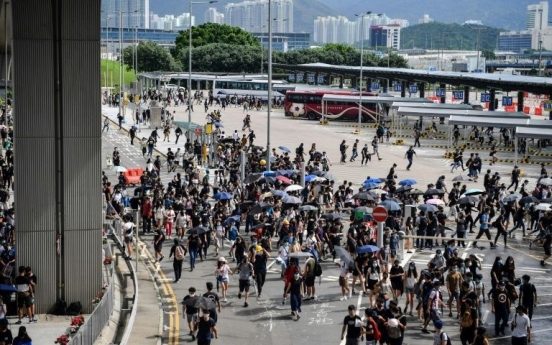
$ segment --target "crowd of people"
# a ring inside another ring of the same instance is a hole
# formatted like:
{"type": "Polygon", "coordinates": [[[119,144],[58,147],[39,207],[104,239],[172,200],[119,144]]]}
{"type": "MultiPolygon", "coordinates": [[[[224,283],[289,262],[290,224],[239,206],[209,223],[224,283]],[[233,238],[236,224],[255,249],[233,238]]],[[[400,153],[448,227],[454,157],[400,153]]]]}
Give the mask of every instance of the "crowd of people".
{"type": "MultiPolygon", "coordinates": [[[[184,302],[184,312],[192,337],[202,344],[217,336],[215,312],[233,296],[244,300],[243,307],[248,308],[251,294],[262,296],[270,258],[280,267],[283,284],[283,304],[289,299],[292,316],[300,320],[302,302],[318,299],[314,282],[321,274],[322,264],[331,258],[340,269],[341,300],[347,300],[358,292],[369,297],[364,316],[357,315],[356,306],[350,305],[343,323],[342,339],[348,344],[357,344],[366,338],[367,344],[401,344],[408,324],[419,320],[423,333],[430,333],[430,325],[434,326],[433,344],[446,345],[449,338],[444,330],[443,309],[448,309],[448,317],[461,323],[461,344],[488,344],[487,330],[481,323],[483,305],[488,299],[495,317],[494,336],[504,335],[509,324],[514,345],[532,340],[530,322],[537,299],[536,289],[528,275],[516,276],[514,257],[496,257],[489,277],[482,273],[481,259],[474,255],[464,259],[459,257],[459,247],[465,247],[469,239],[476,248],[484,235],[492,248],[498,247],[501,236],[504,246],[522,228],[522,240],[543,247],[542,266],[550,256],[552,211],[538,206],[548,201],[551,181],[543,164],[536,187],[531,190],[527,179],[522,181],[519,167],[514,167],[507,183],[499,173],[487,168],[483,178],[483,189],[469,188],[467,182],[477,180],[483,165],[478,153],[471,153],[464,168],[463,151],[456,151],[452,169],[469,169],[469,175],[453,177],[449,182],[443,174],[424,190],[415,189],[416,181],[398,178],[397,164],[391,164],[386,178],[367,177],[358,189],[351,180],[339,183],[331,171],[332,164],[326,152],[319,152],[315,142],[307,151],[302,143],[293,151],[283,146],[266,153],[263,148],[254,145],[253,124],[248,114],[243,121],[242,138],[237,131],[227,136],[221,127],[215,127],[216,153],[207,161],[211,168],[203,169],[203,152],[197,152],[189,137],[176,151],[169,150],[164,163],[158,154],[154,161],[148,160],[139,186],[132,195],[121,192],[126,189],[124,178],[119,180],[113,191],[110,182],[104,179],[105,199],[124,220],[128,230],[152,234],[156,260],[163,261],[163,241],[172,239],[169,257],[173,259],[174,281],[180,282],[186,255],[190,272],[196,268],[197,259],[205,261],[210,253],[218,258],[213,268],[220,297],[207,285],[207,293],[215,303],[206,309],[185,301],[197,297],[195,288],[191,286],[184,302]],[[384,205],[389,212],[381,247],[377,246],[376,223],[365,210],[376,205],[384,205]],[[402,267],[399,250],[410,251],[435,250],[435,256],[422,268],[411,262],[402,267]],[[164,165],[176,175],[166,185],[160,180],[164,165]],[[241,174],[241,155],[245,155],[245,179],[241,174]],[[304,187],[300,185],[303,165],[307,174],[304,187]],[[416,213],[407,212],[403,205],[416,205],[416,213]],[[231,275],[239,275],[237,286],[231,287],[231,275]],[[516,303],[516,314],[513,323],[509,314],[516,303]],[[266,159],[270,159],[271,171],[266,171],[266,159]],[[495,238],[491,237],[491,229],[496,229],[495,238]]],[[[377,147],[385,138],[385,127],[381,126],[370,145],[354,141],[349,162],[354,162],[360,150],[363,164],[368,164],[374,154],[381,161],[377,147]]],[[[344,139],[339,148],[341,163],[345,164],[349,147],[344,139]]],[[[408,171],[416,154],[412,145],[405,153],[408,171]]],[[[213,124],[223,119],[219,111],[208,116],[213,124]]]]}

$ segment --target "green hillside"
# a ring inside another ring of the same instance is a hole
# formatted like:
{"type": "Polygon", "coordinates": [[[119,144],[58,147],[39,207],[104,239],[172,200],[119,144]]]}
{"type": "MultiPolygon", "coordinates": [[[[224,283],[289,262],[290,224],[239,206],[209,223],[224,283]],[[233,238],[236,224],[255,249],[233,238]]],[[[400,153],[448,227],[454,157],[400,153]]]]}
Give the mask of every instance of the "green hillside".
{"type": "Polygon", "coordinates": [[[466,50],[475,50],[477,45],[477,38],[479,32],[480,34],[480,41],[479,45],[481,50],[495,50],[497,43],[497,38],[502,29],[484,26],[474,25],[444,24],[446,23],[433,22],[433,23],[414,25],[406,28],[401,31],[401,45],[402,49],[410,49],[414,48],[425,49],[466,50]]]}
{"type": "MultiPolygon", "coordinates": [[[[120,63],[117,61],[107,60],[101,59],[101,87],[105,87],[106,85],[109,87],[115,87],[117,90],[120,83],[120,63]]],[[[128,71],[125,64],[124,81],[124,85],[129,86],[131,82],[136,80],[135,74],[133,70],[128,71]]]]}

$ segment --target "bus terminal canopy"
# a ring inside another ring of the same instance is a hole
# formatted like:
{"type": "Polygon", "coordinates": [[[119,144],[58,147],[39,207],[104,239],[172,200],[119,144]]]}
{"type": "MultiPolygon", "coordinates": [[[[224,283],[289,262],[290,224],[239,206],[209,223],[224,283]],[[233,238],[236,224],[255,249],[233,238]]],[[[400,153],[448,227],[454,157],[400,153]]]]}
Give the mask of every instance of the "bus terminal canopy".
{"type": "Polygon", "coordinates": [[[518,138],[524,138],[539,139],[543,140],[552,139],[552,128],[545,128],[525,127],[516,127],[516,132],[515,136],[518,138]]]}
{"type": "MultiPolygon", "coordinates": [[[[360,98],[360,95],[348,96],[350,95],[343,95],[325,94],[322,98],[323,102],[333,101],[338,102],[359,102],[360,98]]],[[[366,103],[391,104],[397,101],[398,97],[386,96],[362,96],[362,103],[366,103]]],[[[431,102],[431,100],[424,98],[410,98],[410,102],[425,103],[431,102]]]]}
{"type": "Polygon", "coordinates": [[[507,118],[501,117],[501,118],[486,116],[481,117],[453,115],[449,117],[448,124],[451,125],[456,125],[492,127],[501,127],[512,128],[520,126],[527,126],[529,120],[522,118],[507,118]]]}
{"type": "Polygon", "coordinates": [[[530,116],[520,112],[511,112],[489,111],[474,110],[448,109],[431,109],[412,107],[399,107],[396,113],[400,116],[432,117],[439,117],[448,118],[454,115],[459,116],[473,117],[496,118],[502,118],[506,119],[510,118],[515,119],[522,119],[529,120],[530,116]]]}
{"type": "Polygon", "coordinates": [[[397,109],[400,107],[426,108],[435,109],[454,109],[473,110],[473,107],[470,105],[462,103],[461,104],[447,103],[434,103],[436,102],[429,103],[425,103],[405,101],[397,101],[392,103],[391,109],[397,109]]]}

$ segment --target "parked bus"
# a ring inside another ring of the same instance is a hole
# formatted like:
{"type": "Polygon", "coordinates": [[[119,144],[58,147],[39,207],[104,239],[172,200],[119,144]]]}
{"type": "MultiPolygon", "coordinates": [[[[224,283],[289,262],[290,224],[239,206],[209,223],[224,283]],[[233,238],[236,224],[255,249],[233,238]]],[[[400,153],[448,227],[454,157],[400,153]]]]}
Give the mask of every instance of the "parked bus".
{"type": "MultiPolygon", "coordinates": [[[[232,97],[236,95],[239,96],[243,96],[260,97],[261,99],[266,101],[268,98],[268,80],[235,79],[215,79],[213,83],[213,93],[214,97],[220,96],[224,97],[228,96],[232,97]]],[[[279,80],[273,80],[272,83],[273,93],[273,97],[282,97],[290,90],[295,90],[295,85],[289,84],[287,82],[279,80]]]]}
{"type": "MultiPolygon", "coordinates": [[[[311,120],[319,120],[322,116],[323,112],[322,105],[322,98],[325,94],[355,96],[360,96],[358,91],[344,91],[325,90],[321,91],[287,91],[284,102],[285,115],[295,117],[305,117],[311,120]]],[[[358,102],[339,102],[327,101],[326,118],[332,120],[354,121],[358,120],[358,102]]],[[[376,103],[363,103],[362,112],[362,122],[370,122],[377,118],[378,110],[376,103]]],[[[370,92],[363,92],[362,96],[376,96],[377,94],[370,92]]]]}

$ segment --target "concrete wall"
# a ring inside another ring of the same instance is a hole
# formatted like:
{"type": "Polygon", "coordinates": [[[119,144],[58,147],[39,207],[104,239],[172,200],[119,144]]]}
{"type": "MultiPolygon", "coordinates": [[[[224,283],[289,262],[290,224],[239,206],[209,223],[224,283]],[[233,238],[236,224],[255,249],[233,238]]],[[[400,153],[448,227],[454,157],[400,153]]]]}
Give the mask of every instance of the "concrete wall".
{"type": "Polygon", "coordinates": [[[18,265],[31,266],[39,279],[36,300],[38,313],[47,312],[60,297],[68,303],[80,301],[86,312],[91,306],[92,299],[102,286],[101,193],[100,189],[101,167],[101,107],[98,95],[100,88],[100,0],[75,1],[65,0],[19,0],[13,2],[14,101],[16,105],[15,142],[16,151],[15,162],[16,189],[15,196],[18,265]]]}

